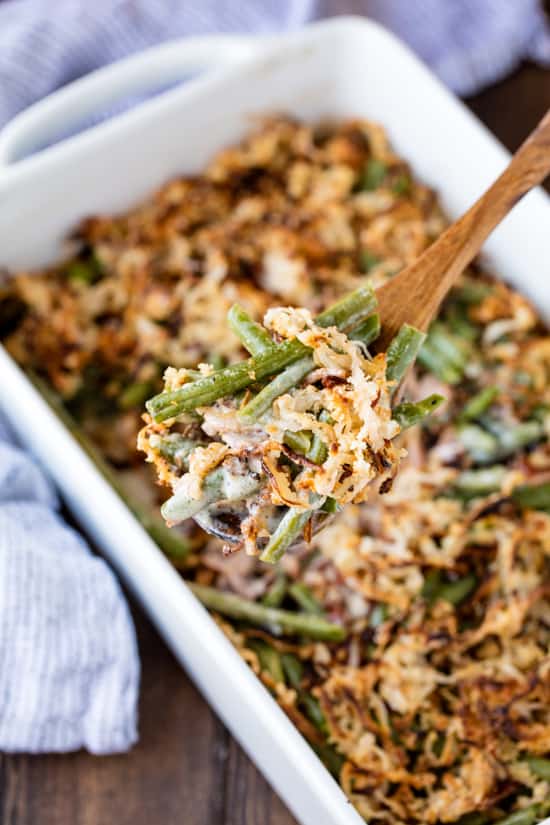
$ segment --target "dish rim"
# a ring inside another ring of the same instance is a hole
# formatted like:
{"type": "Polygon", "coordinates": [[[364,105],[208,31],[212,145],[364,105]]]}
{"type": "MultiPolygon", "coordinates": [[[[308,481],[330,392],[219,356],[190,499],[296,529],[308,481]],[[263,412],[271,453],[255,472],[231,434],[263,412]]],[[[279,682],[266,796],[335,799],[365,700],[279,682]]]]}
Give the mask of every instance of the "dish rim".
{"type": "MultiPolygon", "coordinates": [[[[134,591],[167,641],[220,716],[268,778],[296,816],[306,825],[352,825],[363,821],[313,751],[187,587],[184,582],[108,484],[99,474],[63,424],[0,345],[0,371],[19,394],[17,410],[9,409],[4,395],[0,399],[0,404],[19,434],[48,468],[71,505],[77,517],[134,591]],[[220,698],[220,690],[208,681],[222,671],[228,678],[229,690],[236,700],[246,694],[246,712],[241,714],[220,698]],[[130,537],[134,541],[139,575],[132,578],[121,563],[122,557],[113,547],[125,545],[130,537]],[[175,633],[175,627],[190,629],[195,647],[184,654],[175,633]],[[86,503],[79,489],[86,478],[96,494],[96,501],[86,503]],[[66,459],[61,469],[51,459],[56,447],[61,449],[66,459]],[[301,780],[306,794],[294,793],[291,785],[301,780]],[[266,757],[268,744],[275,748],[274,765],[266,757]],[[156,568],[157,582],[147,582],[150,566],[156,568]],[[249,723],[255,719],[266,729],[255,733],[249,723]],[[33,419],[38,414],[43,420],[43,430],[39,433],[33,419]],[[110,513],[110,525],[102,524],[106,513],[110,513]],[[44,445],[43,433],[49,433],[50,444],[44,445]]],[[[378,25],[360,18],[346,17],[314,24],[299,32],[262,43],[263,55],[250,54],[236,65],[229,65],[213,75],[194,81],[189,88],[179,88],[118,117],[0,171],[0,194],[5,194],[16,179],[31,179],[38,169],[53,165],[69,153],[79,151],[114,130],[135,127],[144,112],[201,94],[230,75],[251,73],[270,57],[282,54],[289,43],[306,42],[313,32],[343,32],[349,27],[356,31],[358,26],[382,36],[396,48],[409,52],[400,42],[378,25]]],[[[428,71],[415,59],[423,73],[428,71]]]]}

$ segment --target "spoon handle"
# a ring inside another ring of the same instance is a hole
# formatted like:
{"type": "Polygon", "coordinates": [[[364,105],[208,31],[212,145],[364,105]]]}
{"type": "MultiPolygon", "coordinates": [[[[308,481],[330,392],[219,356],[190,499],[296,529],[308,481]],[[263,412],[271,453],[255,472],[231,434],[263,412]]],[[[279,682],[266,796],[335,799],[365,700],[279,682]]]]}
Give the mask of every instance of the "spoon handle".
{"type": "Polygon", "coordinates": [[[423,330],[427,329],[445,296],[459,276],[479,252],[485,239],[527,192],[543,181],[550,172],[550,109],[536,128],[519,148],[502,174],[465,214],[456,221],[410,266],[403,270],[377,291],[379,310],[382,320],[382,334],[376,343],[378,349],[383,351],[404,322],[423,330]]]}

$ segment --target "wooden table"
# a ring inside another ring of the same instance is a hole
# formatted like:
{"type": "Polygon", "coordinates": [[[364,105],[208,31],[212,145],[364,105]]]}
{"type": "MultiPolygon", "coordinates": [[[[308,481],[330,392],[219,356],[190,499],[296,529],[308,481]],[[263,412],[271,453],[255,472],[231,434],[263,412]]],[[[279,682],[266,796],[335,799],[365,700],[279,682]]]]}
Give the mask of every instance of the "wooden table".
{"type": "MultiPolygon", "coordinates": [[[[128,755],[97,758],[84,753],[58,756],[0,756],[0,825],[292,825],[295,820],[202,699],[139,608],[134,607],[142,664],[142,681],[140,701],[140,742],[128,755]]],[[[473,110],[512,151],[550,106],[550,73],[525,65],[510,78],[468,101],[473,110]]]]}

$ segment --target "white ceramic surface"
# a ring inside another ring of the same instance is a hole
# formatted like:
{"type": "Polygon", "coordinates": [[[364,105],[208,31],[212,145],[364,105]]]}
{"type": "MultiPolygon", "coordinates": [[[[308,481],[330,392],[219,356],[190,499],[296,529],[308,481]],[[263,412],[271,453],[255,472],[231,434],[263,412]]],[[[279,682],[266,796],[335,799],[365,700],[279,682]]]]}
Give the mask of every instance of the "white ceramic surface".
{"type": "MultiPolygon", "coordinates": [[[[452,217],[469,205],[506,163],[508,153],[400,42],[376,25],[356,18],[339,18],[282,38],[206,37],[167,44],[103,69],[42,101],[14,120],[0,136],[0,267],[37,267],[61,255],[63,237],[82,217],[97,212],[124,210],[175,174],[199,171],[215,151],[238,138],[249,128],[252,115],[280,110],[308,119],[330,116],[364,116],[384,123],[397,151],[407,157],[416,173],[440,192],[445,207],[452,217]],[[31,154],[103,107],[125,95],[161,86],[206,67],[210,71],[107,122],[35,154],[31,154]]],[[[159,551],[16,366],[0,346],[0,404],[24,440],[51,473],[77,517],[136,594],[167,641],[210,702],[303,825],[351,825],[362,821],[329,774],[159,551]]],[[[492,237],[486,248],[499,273],[534,299],[546,316],[550,318],[550,201],[542,191],[531,193],[492,237]]]]}

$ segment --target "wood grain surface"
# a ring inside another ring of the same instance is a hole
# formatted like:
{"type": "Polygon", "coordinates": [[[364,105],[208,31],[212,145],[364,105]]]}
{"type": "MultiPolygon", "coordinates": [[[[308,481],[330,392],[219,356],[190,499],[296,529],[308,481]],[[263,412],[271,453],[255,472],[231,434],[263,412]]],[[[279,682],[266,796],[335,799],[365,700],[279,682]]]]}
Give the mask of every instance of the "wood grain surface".
{"type": "MultiPolygon", "coordinates": [[[[143,667],[140,706],[140,742],[129,754],[115,757],[94,757],[84,753],[59,756],[0,756],[0,825],[293,825],[295,821],[211,711],[185,675],[139,608],[133,606],[143,667]]],[[[550,106],[550,73],[531,66],[523,66],[510,78],[467,101],[473,110],[504,143],[509,149],[515,150],[550,106]]]]}

